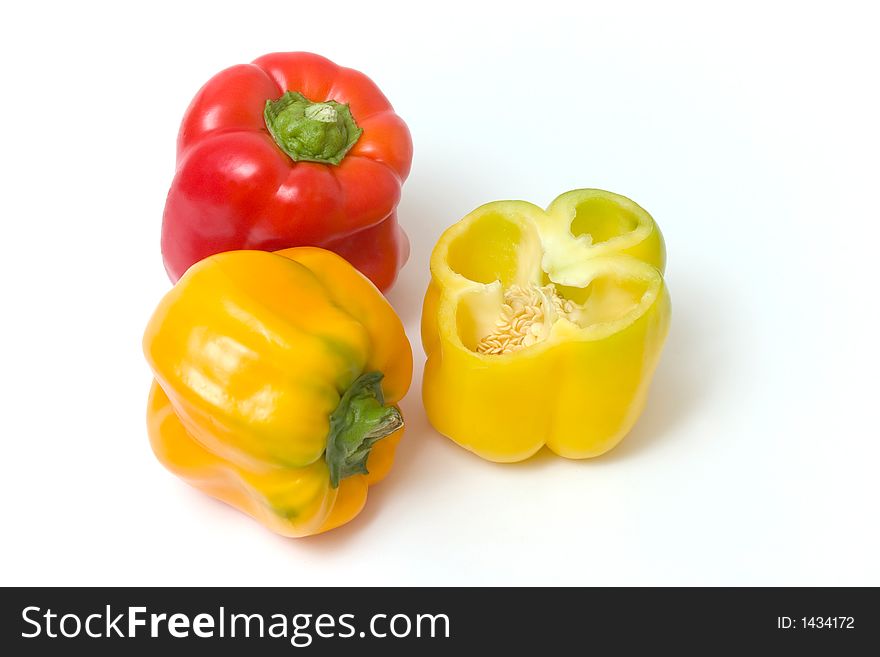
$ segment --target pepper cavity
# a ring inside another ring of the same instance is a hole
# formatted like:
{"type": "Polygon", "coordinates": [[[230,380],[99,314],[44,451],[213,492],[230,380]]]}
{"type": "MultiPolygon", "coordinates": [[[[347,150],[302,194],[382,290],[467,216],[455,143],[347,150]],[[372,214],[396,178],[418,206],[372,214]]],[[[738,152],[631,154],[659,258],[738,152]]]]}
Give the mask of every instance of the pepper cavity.
{"type": "Polygon", "coordinates": [[[449,277],[446,289],[454,308],[458,336],[463,347],[482,356],[504,356],[578,334],[576,339],[594,339],[632,322],[649,307],[661,286],[662,240],[649,215],[629,200],[596,190],[580,190],[560,196],[547,212],[525,202],[497,202],[482,206],[448,232],[448,240],[431,267],[439,281],[449,277]]]}

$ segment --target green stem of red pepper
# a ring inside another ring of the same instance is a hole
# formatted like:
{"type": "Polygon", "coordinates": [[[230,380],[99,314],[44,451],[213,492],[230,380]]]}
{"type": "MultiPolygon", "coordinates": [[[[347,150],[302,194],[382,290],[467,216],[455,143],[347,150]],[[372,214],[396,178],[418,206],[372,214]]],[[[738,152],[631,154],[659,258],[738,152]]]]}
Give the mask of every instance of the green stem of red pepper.
{"type": "Polygon", "coordinates": [[[363,131],[356,123],[347,104],[342,104],[332,100],[312,102],[300,93],[288,91],[277,100],[266,100],[264,115],[267,128],[279,147],[294,161],[307,161],[338,165],[357,141],[363,131]]]}

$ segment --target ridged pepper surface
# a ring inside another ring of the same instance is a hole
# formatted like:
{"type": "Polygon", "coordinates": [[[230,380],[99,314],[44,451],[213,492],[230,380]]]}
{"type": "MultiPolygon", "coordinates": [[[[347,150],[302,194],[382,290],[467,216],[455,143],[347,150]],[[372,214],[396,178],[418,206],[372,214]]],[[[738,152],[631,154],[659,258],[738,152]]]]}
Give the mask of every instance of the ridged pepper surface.
{"type": "Polygon", "coordinates": [[[413,158],[410,132],[377,86],[361,72],[340,66],[313,53],[271,53],[248,64],[234,66],[217,74],[202,87],[187,110],[180,128],[177,146],[177,168],[166,202],[162,230],[162,251],[167,272],[174,282],[194,263],[210,255],[224,251],[243,249],[275,250],[302,245],[321,246],[342,255],[383,290],[390,287],[409,252],[408,240],[396,221],[396,207],[413,158]]]}
{"type": "Polygon", "coordinates": [[[233,251],[212,256],[191,267],[159,305],[148,324],[144,338],[144,351],[155,377],[148,405],[148,431],[154,452],[164,466],[195,487],[247,513],[277,533],[288,536],[303,536],[326,531],[351,520],[363,508],[369,486],[386,476],[403,429],[403,419],[396,405],[406,392],[411,381],[412,355],[402,324],[384,297],[370,282],[339,256],[319,248],[299,247],[272,253],[260,251],[233,251]]]}

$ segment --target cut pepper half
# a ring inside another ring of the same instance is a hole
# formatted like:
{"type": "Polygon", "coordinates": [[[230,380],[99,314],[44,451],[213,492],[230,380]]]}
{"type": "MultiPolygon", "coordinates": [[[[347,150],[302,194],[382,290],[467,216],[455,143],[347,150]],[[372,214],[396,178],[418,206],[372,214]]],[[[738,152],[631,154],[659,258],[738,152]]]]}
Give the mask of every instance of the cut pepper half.
{"type": "Polygon", "coordinates": [[[431,255],[431,278],[422,315],[422,340],[428,358],[423,381],[423,398],[429,420],[437,430],[489,461],[508,462],[524,460],[546,445],[557,454],[570,458],[586,458],[600,455],[615,446],[632,427],[644,407],[648,388],[668,331],[671,307],[664,280],[665,246],[659,228],[648,213],[626,197],[600,190],[586,189],[563,193],[545,210],[523,201],[501,201],[481,206],[444,232],[431,255]]]}

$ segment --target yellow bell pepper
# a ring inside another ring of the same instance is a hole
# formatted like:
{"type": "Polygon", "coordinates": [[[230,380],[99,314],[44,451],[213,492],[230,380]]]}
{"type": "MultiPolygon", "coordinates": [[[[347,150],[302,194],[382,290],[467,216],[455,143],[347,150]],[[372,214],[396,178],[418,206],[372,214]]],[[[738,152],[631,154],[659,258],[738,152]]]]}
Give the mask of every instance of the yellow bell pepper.
{"type": "Polygon", "coordinates": [[[148,407],[148,431],[154,452],[163,465],[195,487],[247,513],[277,533],[287,536],[304,536],[329,530],[355,518],[365,503],[368,486],[386,476],[403,429],[403,418],[395,404],[405,395],[412,377],[412,354],[402,324],[386,300],[371,283],[339,256],[319,248],[301,247],[271,253],[259,251],[233,251],[212,256],[192,266],[160,303],[146,329],[143,349],[155,376],[148,407]]]}
{"type": "Polygon", "coordinates": [[[649,385],[667,335],[672,307],[662,274],[665,264],[665,245],[658,227],[647,212],[625,197],[599,190],[583,189],[562,194],[545,210],[523,201],[494,202],[479,207],[441,235],[431,257],[431,279],[423,306],[422,339],[427,357],[422,392],[428,419],[438,431],[484,458],[501,463],[527,459],[546,444],[555,454],[574,459],[594,457],[614,447],[633,426],[644,406],[649,385]]]}

